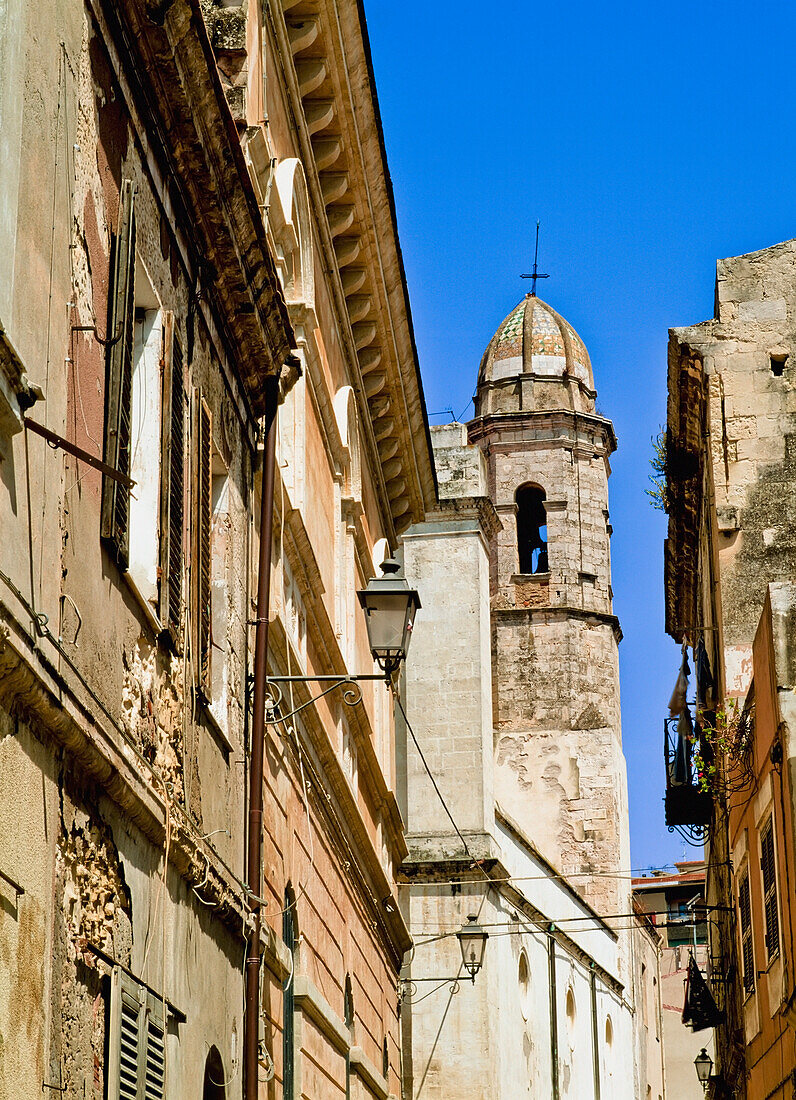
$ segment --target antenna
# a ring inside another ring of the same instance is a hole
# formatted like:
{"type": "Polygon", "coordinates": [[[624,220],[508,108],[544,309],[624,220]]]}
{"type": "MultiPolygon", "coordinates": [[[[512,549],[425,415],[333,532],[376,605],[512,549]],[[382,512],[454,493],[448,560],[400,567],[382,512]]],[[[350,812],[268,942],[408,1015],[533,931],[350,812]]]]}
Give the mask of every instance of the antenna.
{"type": "Polygon", "coordinates": [[[537,219],[536,228],[536,234],[535,251],[533,269],[532,273],[528,274],[522,274],[520,277],[524,279],[532,279],[532,285],[531,296],[536,297],[536,283],[538,279],[545,279],[550,277],[549,274],[538,273],[538,256],[539,234],[540,223],[537,219]]]}

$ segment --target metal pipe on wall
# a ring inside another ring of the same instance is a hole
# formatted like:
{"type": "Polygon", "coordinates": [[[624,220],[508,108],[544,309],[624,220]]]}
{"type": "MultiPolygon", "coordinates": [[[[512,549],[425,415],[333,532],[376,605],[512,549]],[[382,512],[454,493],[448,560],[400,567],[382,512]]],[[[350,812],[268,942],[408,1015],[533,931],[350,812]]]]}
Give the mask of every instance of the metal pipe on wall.
{"type": "Polygon", "coordinates": [[[560,1100],[559,1082],[558,1021],[556,979],[556,941],[552,931],[548,934],[549,999],[550,1036],[551,1048],[551,1100],[560,1100]]]}
{"type": "Polygon", "coordinates": [[[276,416],[280,381],[276,375],[265,379],[266,386],[265,443],[259,540],[257,607],[255,625],[254,675],[248,822],[247,869],[246,879],[255,925],[249,941],[246,963],[244,1038],[244,1100],[258,1100],[259,1060],[258,1056],[260,1011],[261,882],[265,711],[267,682],[268,631],[270,611],[270,580],[272,561],[274,488],[276,441],[276,416]]]}
{"type": "Polygon", "coordinates": [[[600,1100],[600,1063],[599,1040],[599,1032],[597,1006],[597,976],[593,967],[590,976],[591,1010],[594,1089],[594,1100],[600,1100]]]}

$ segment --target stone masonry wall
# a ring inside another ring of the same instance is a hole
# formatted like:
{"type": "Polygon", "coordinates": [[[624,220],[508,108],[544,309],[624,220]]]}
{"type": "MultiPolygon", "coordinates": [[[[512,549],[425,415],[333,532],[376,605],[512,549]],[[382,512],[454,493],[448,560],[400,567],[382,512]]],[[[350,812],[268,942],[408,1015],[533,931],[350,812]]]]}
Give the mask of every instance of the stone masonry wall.
{"type": "Polygon", "coordinates": [[[796,241],[789,241],[758,252],[717,262],[717,318],[698,325],[671,331],[674,343],[694,349],[701,357],[708,384],[712,481],[715,493],[719,563],[722,589],[722,610],[728,692],[743,692],[751,670],[751,645],[769,581],[792,577],[796,569],[796,537],[792,521],[793,501],[796,490],[796,241]]]}

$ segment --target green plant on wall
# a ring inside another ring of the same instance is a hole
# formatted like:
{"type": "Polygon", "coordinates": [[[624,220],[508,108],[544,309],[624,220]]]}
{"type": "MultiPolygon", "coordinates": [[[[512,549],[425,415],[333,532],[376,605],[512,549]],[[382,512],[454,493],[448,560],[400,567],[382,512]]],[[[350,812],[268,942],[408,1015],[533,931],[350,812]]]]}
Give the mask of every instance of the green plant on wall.
{"type": "Polygon", "coordinates": [[[651,438],[653,452],[650,462],[653,472],[649,477],[652,487],[645,490],[652,503],[653,507],[668,514],[668,496],[666,480],[666,441],[667,435],[665,427],[661,427],[657,435],[651,438]]]}

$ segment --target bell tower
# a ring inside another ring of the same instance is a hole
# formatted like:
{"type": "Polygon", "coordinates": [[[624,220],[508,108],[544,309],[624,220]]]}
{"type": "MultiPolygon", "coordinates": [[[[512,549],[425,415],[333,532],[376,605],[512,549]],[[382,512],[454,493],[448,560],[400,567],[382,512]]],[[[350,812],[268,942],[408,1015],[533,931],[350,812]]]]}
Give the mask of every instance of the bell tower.
{"type": "Polygon", "coordinates": [[[480,368],[473,420],[468,425],[468,441],[480,448],[486,460],[488,492],[502,525],[490,540],[490,574],[495,800],[499,811],[602,913],[625,911],[628,885],[609,874],[630,865],[625,763],[621,743],[618,659],[619,625],[612,608],[608,479],[616,439],[611,421],[596,412],[592,365],[582,340],[566,320],[540,299],[528,294],[500,325],[485,353],[480,368]]]}

